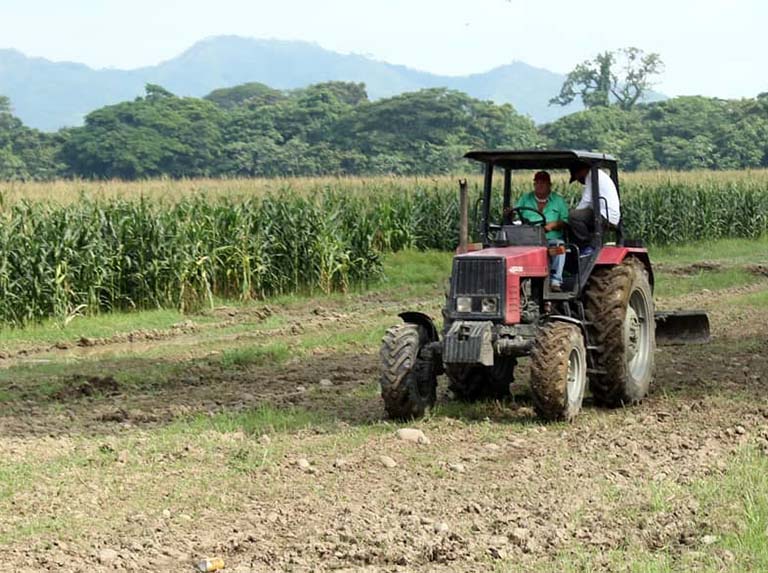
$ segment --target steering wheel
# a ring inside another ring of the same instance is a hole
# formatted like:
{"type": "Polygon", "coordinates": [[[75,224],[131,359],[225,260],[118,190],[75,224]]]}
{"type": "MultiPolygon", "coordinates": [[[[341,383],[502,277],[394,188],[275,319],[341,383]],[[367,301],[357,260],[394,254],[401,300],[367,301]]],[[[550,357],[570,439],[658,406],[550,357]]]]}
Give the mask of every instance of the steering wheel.
{"type": "Polygon", "coordinates": [[[536,209],[529,207],[515,207],[510,210],[511,213],[515,213],[517,216],[523,223],[535,226],[544,226],[547,224],[546,217],[540,212],[536,209]],[[529,211],[534,213],[541,219],[534,221],[530,220],[521,213],[524,211],[529,211]]]}

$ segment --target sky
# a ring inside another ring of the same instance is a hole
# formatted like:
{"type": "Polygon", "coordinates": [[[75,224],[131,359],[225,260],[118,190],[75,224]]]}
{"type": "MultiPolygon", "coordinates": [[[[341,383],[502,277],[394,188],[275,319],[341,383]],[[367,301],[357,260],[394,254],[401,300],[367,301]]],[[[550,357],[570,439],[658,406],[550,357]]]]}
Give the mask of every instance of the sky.
{"type": "Polygon", "coordinates": [[[481,72],[515,60],[562,73],[602,51],[632,46],[660,54],[666,66],[655,89],[669,95],[702,95],[728,98],[751,97],[768,90],[768,47],[765,37],[768,20],[768,3],[764,0],[638,0],[628,2],[537,0],[45,0],[0,0],[0,48],[13,48],[31,56],[84,63],[92,67],[130,69],[169,60],[205,37],[225,35],[310,41],[333,51],[358,54],[439,74],[458,75],[481,72]]]}

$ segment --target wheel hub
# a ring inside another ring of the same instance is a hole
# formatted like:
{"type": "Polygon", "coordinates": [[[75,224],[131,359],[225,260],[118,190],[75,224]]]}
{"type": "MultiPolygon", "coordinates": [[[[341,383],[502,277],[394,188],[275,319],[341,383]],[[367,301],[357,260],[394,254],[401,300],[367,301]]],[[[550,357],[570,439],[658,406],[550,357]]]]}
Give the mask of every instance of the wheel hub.
{"type": "Polygon", "coordinates": [[[577,402],[581,393],[581,388],[583,377],[583,365],[581,356],[577,350],[573,349],[569,355],[567,375],[567,387],[566,389],[568,402],[573,403],[577,402]]]}
{"type": "Polygon", "coordinates": [[[642,327],[641,322],[636,312],[632,306],[627,307],[627,314],[625,324],[625,338],[627,343],[626,347],[627,353],[627,357],[630,361],[636,356],[639,347],[642,327]]]}
{"type": "Polygon", "coordinates": [[[627,310],[625,323],[626,361],[632,376],[638,379],[644,375],[648,367],[649,355],[651,351],[651,342],[653,323],[653,318],[649,311],[648,303],[641,290],[637,290],[632,293],[627,310]]]}

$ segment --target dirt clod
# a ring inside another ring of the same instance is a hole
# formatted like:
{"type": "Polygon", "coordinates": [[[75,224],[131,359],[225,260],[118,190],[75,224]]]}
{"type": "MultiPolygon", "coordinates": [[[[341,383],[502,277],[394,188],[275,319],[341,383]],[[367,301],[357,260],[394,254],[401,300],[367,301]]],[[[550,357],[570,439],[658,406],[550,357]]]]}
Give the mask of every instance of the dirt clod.
{"type": "Polygon", "coordinates": [[[65,381],[64,386],[51,395],[53,399],[62,401],[74,398],[87,397],[92,397],[96,395],[113,395],[119,392],[119,383],[112,376],[102,377],[95,376],[89,377],[77,375],[65,381]]]}
{"type": "Polygon", "coordinates": [[[98,556],[98,560],[101,564],[106,565],[114,563],[119,557],[118,552],[110,548],[106,548],[99,551],[98,556]]]}
{"type": "Polygon", "coordinates": [[[430,444],[430,441],[425,434],[421,430],[409,428],[403,428],[398,430],[397,430],[396,434],[399,439],[405,441],[420,444],[430,444]]]}
{"type": "Polygon", "coordinates": [[[388,456],[384,455],[382,455],[379,459],[381,464],[385,467],[388,468],[393,468],[397,466],[398,465],[396,461],[392,458],[388,456]]]}
{"type": "Polygon", "coordinates": [[[768,277],[768,265],[764,264],[757,264],[753,265],[749,265],[747,268],[748,271],[756,275],[768,277]]]}
{"type": "Polygon", "coordinates": [[[446,523],[442,522],[436,522],[433,527],[434,532],[438,534],[443,534],[448,532],[449,531],[449,527],[446,523]]]}

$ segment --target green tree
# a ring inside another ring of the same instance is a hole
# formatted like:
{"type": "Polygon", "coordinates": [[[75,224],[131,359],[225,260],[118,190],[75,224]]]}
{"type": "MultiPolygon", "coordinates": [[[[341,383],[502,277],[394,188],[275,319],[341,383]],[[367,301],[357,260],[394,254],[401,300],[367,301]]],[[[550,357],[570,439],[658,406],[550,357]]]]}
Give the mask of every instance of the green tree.
{"type": "Polygon", "coordinates": [[[550,124],[541,127],[541,132],[553,147],[581,148],[614,154],[622,160],[625,169],[652,169],[656,168],[685,169],[707,168],[716,169],[741,169],[768,165],[768,101],[758,99],[737,101],[695,96],[675,98],[661,102],[641,105],[627,111],[614,106],[609,108],[599,107],[566,116],[550,124]]]}
{"type": "Polygon", "coordinates": [[[638,48],[630,47],[611,52],[607,51],[599,54],[592,60],[585,61],[578,65],[568,74],[559,94],[550,100],[550,104],[567,105],[580,96],[585,108],[608,107],[613,101],[622,109],[631,110],[653,86],[652,78],[663,70],[663,63],[658,53],[646,54],[638,48]]]}
{"type": "Polygon", "coordinates": [[[255,106],[270,105],[274,104],[289,97],[284,93],[258,82],[252,82],[228,88],[216,89],[203,98],[227,110],[230,110],[247,103],[255,106]]]}
{"type": "Polygon", "coordinates": [[[464,164],[461,157],[471,147],[536,147],[541,141],[531,120],[516,113],[511,105],[498,106],[490,102],[483,102],[457,91],[435,88],[408,93],[359,106],[339,123],[337,132],[339,144],[345,149],[368,158],[368,169],[373,172],[426,173],[449,172],[464,164]]]}
{"type": "MultiPolygon", "coordinates": [[[[637,143],[643,133],[648,133],[638,111],[625,111],[616,107],[598,107],[566,116],[541,128],[541,132],[551,143],[552,147],[571,149],[581,149],[607,152],[613,154],[625,164],[632,155],[631,163],[642,161],[635,157],[637,143]]],[[[646,161],[646,167],[650,167],[649,162],[646,161]]]]}
{"type": "Polygon", "coordinates": [[[72,130],[63,146],[61,156],[67,164],[72,174],[85,177],[132,179],[165,175],[173,177],[187,177],[206,176],[214,173],[221,153],[222,142],[221,129],[221,111],[212,103],[198,98],[179,98],[159,86],[148,85],[146,97],[102,108],[88,115],[84,126],[72,130]]]}
{"type": "Polygon", "coordinates": [[[58,134],[48,134],[26,127],[18,118],[13,115],[10,100],[4,96],[0,96],[0,180],[41,180],[52,179],[60,175],[65,167],[57,160],[56,156],[63,140],[67,132],[63,131],[58,134]]]}
{"type": "Polygon", "coordinates": [[[248,100],[241,106],[231,109],[225,116],[223,130],[225,144],[219,170],[221,174],[232,174],[248,176],[297,174],[314,175],[328,173],[338,173],[344,168],[340,165],[345,158],[344,152],[339,149],[336,140],[339,121],[350,113],[354,106],[367,99],[363,85],[341,82],[329,82],[290,92],[288,96],[269,104],[257,99],[248,100]]]}
{"type": "Polygon", "coordinates": [[[330,92],[339,101],[350,106],[356,106],[368,101],[367,91],[364,83],[360,83],[337,81],[331,81],[312,85],[304,90],[299,90],[296,92],[300,95],[305,92],[330,92]]]}

